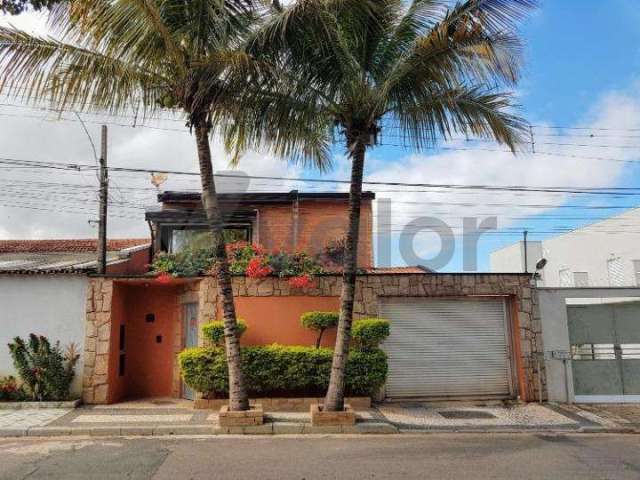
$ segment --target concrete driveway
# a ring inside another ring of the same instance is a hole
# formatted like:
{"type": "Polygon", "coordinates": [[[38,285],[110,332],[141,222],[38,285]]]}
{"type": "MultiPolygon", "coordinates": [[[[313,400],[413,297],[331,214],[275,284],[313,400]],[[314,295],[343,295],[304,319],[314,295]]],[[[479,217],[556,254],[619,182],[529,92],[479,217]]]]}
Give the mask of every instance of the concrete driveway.
{"type": "Polygon", "coordinates": [[[421,479],[458,480],[462,478],[487,479],[611,480],[640,478],[640,435],[468,434],[405,435],[378,437],[221,437],[210,439],[186,438],[160,439],[147,438],[129,439],[31,439],[27,438],[0,440],[0,479],[6,479],[150,479],[341,479],[421,479]]]}

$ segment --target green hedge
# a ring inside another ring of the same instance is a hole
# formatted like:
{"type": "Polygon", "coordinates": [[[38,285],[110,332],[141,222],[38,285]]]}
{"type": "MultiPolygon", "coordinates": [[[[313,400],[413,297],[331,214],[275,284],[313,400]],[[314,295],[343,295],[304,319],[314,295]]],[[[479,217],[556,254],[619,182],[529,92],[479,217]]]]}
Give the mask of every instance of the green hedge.
{"type": "Polygon", "coordinates": [[[376,318],[366,318],[364,319],[357,320],[353,323],[352,330],[352,338],[355,344],[362,350],[371,350],[377,348],[390,334],[390,324],[387,320],[376,318]]]}
{"type": "MultiPolygon", "coordinates": [[[[298,346],[284,346],[275,344],[264,346],[250,346],[241,348],[242,367],[246,378],[246,383],[250,396],[322,396],[328,387],[333,350],[329,349],[298,346]]],[[[191,348],[180,353],[179,360],[182,376],[191,388],[208,396],[220,396],[228,394],[228,372],[223,348],[218,347],[209,348],[191,348]]],[[[347,395],[371,395],[385,383],[388,368],[386,354],[378,349],[367,351],[350,351],[346,367],[345,386],[347,395]]]]}
{"type": "MultiPolygon", "coordinates": [[[[224,345],[224,321],[216,320],[203,325],[202,330],[204,337],[215,345],[221,346],[224,345]]],[[[247,328],[246,322],[241,319],[237,319],[236,324],[237,337],[240,338],[247,328]]]]}

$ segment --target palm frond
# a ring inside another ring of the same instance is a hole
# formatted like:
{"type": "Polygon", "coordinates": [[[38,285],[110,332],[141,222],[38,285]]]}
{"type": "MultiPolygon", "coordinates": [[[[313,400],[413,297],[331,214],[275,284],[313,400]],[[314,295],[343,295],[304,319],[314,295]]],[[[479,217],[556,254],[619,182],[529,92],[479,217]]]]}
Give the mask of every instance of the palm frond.
{"type": "Polygon", "coordinates": [[[0,71],[0,90],[12,95],[20,96],[28,101],[37,102],[47,98],[56,109],[64,109],[71,106],[81,110],[102,110],[112,113],[123,111],[140,101],[153,109],[167,81],[161,74],[147,70],[93,50],[62,42],[53,38],[45,38],[31,35],[12,28],[0,27],[0,63],[3,67],[0,71]]]}
{"type": "Polygon", "coordinates": [[[467,135],[475,137],[493,139],[508,146],[514,153],[523,142],[524,135],[528,129],[525,121],[513,113],[517,107],[509,93],[487,91],[480,87],[457,87],[457,88],[433,91],[421,98],[413,101],[395,105],[390,114],[393,119],[401,126],[405,142],[419,149],[436,145],[440,137],[450,139],[455,135],[467,135]]]}

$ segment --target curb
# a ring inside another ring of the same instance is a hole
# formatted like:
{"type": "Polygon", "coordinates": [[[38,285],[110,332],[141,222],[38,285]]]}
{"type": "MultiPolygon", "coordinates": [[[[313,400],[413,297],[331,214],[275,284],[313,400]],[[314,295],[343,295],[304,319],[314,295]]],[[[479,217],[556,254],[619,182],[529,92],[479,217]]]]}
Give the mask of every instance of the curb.
{"type": "Polygon", "coordinates": [[[400,431],[392,425],[385,423],[365,422],[351,426],[330,426],[314,427],[306,423],[282,422],[271,422],[259,425],[237,427],[220,427],[212,424],[202,425],[190,425],[130,426],[63,427],[57,426],[32,427],[25,429],[0,429],[0,437],[50,437],[73,436],[161,436],[184,435],[265,435],[310,434],[396,434],[400,431]]]}
{"type": "Polygon", "coordinates": [[[261,425],[238,427],[221,427],[214,425],[198,425],[122,426],[74,427],[33,427],[25,429],[0,429],[0,437],[53,437],[76,436],[106,437],[135,436],[188,436],[192,435],[207,436],[234,435],[294,435],[342,434],[373,435],[406,434],[413,435],[462,434],[535,434],[558,435],[583,434],[640,434],[640,428],[618,428],[584,427],[569,430],[495,429],[457,429],[453,430],[417,429],[400,429],[388,423],[366,422],[350,426],[328,426],[314,427],[306,423],[282,422],[274,422],[261,425]]]}

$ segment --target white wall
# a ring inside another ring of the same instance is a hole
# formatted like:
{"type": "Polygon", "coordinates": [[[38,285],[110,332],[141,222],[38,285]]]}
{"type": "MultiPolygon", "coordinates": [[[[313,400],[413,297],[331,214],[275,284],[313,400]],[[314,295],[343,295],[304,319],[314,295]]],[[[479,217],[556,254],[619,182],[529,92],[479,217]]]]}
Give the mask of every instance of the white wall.
{"type": "MultiPolygon", "coordinates": [[[[521,241],[496,251],[490,254],[490,264],[491,272],[496,273],[521,273],[525,271],[524,264],[524,242],[521,241]]],[[[527,241],[527,258],[528,272],[533,274],[537,262],[542,258],[542,242],[538,241],[527,241]]]]}
{"type": "Polygon", "coordinates": [[[63,347],[74,341],[81,357],[76,366],[72,392],[74,396],[79,396],[82,388],[83,360],[82,353],[84,349],[87,277],[78,275],[0,275],[0,375],[16,375],[7,345],[16,336],[26,337],[31,333],[43,335],[53,342],[59,341],[63,347]]]}
{"type": "MultiPolygon", "coordinates": [[[[633,260],[640,260],[640,209],[633,209],[622,214],[556,237],[543,241],[541,255],[549,261],[542,273],[544,287],[561,287],[560,271],[565,269],[570,272],[572,281],[574,272],[588,272],[590,287],[605,287],[612,286],[609,281],[607,263],[608,259],[618,257],[621,259],[623,287],[637,286],[633,260]]],[[[522,263],[522,250],[520,246],[522,241],[491,254],[491,271],[496,272],[506,269],[505,262],[515,268],[522,263]]]]}

